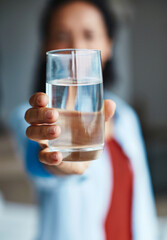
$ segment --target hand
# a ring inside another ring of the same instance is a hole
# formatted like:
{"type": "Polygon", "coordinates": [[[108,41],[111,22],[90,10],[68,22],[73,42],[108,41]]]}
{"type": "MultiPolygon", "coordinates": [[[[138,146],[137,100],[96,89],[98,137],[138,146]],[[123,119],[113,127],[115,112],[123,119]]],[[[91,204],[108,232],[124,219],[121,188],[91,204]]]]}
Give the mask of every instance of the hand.
{"type": "MultiPolygon", "coordinates": [[[[48,145],[48,140],[54,139],[58,137],[61,133],[60,127],[54,124],[58,119],[59,114],[57,110],[53,108],[45,108],[48,103],[48,96],[44,93],[36,93],[30,98],[29,102],[32,108],[28,109],[25,115],[25,120],[31,125],[26,129],[26,134],[28,138],[39,143],[43,149],[39,152],[39,160],[44,163],[46,168],[52,173],[57,175],[76,174],[83,174],[88,167],[90,163],[89,161],[81,162],[63,162],[62,160],[63,158],[61,152],[50,152],[48,145]]],[[[105,100],[104,105],[105,121],[107,121],[114,115],[116,105],[112,100],[105,100]]]]}

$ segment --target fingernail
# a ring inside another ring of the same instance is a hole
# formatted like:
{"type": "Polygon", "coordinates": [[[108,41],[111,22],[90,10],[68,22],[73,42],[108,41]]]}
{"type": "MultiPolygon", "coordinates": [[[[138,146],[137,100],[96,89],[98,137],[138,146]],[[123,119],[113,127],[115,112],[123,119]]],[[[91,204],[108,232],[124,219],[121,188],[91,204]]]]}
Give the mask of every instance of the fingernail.
{"type": "Polygon", "coordinates": [[[55,134],[56,132],[56,127],[54,126],[50,127],[49,126],[48,133],[51,134],[55,134]]]}
{"type": "Polygon", "coordinates": [[[58,111],[54,110],[49,110],[45,113],[45,117],[48,119],[54,119],[56,121],[58,119],[59,115],[58,111]]]}
{"type": "Polygon", "coordinates": [[[58,152],[53,152],[55,153],[52,153],[51,157],[54,162],[58,164],[60,164],[60,163],[62,160],[62,153],[58,152]]]}
{"type": "Polygon", "coordinates": [[[51,160],[57,161],[57,153],[52,153],[51,158],[53,159],[51,160]]]}
{"type": "Polygon", "coordinates": [[[53,114],[52,110],[48,110],[45,114],[45,117],[49,119],[52,119],[53,118],[53,114]]]}
{"type": "Polygon", "coordinates": [[[48,132],[50,134],[56,135],[54,134],[59,135],[61,132],[61,128],[58,126],[51,126],[53,127],[49,127],[48,132]]]}

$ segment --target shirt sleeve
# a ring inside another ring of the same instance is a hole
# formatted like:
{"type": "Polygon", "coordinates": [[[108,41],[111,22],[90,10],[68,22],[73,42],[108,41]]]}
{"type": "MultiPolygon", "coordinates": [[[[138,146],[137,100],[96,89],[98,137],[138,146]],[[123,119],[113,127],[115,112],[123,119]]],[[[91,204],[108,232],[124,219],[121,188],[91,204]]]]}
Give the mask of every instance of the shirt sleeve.
{"type": "Polygon", "coordinates": [[[38,156],[39,152],[41,149],[40,145],[36,142],[32,141],[28,139],[27,143],[27,147],[25,153],[25,166],[28,173],[30,175],[38,177],[44,177],[44,178],[48,177],[52,177],[52,174],[47,171],[44,166],[39,160],[38,156]]]}

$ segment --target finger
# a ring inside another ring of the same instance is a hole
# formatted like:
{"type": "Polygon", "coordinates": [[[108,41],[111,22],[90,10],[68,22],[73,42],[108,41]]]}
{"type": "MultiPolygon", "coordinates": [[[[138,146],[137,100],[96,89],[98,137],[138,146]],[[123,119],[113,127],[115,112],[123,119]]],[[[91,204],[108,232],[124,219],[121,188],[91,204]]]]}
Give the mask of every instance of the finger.
{"type": "Polygon", "coordinates": [[[30,105],[34,107],[45,107],[48,103],[49,100],[47,95],[46,94],[42,92],[37,92],[39,93],[34,93],[36,94],[32,95],[29,101],[30,105]]]}
{"type": "MultiPolygon", "coordinates": [[[[63,162],[59,162],[56,166],[49,166],[49,168],[47,167],[50,172],[57,175],[57,174],[62,175],[82,175],[86,170],[89,166],[90,165],[90,161],[88,162],[69,162],[61,161],[63,162]]],[[[63,157],[63,154],[62,155],[63,157]]]]}
{"type": "Polygon", "coordinates": [[[39,156],[39,160],[46,165],[45,167],[52,173],[58,175],[70,175],[72,174],[79,175],[83,174],[90,164],[90,162],[63,162],[63,154],[60,152],[50,152],[49,148],[45,148],[44,150],[40,151],[39,156]]]}
{"type": "Polygon", "coordinates": [[[42,126],[29,126],[26,131],[26,134],[28,138],[35,141],[44,140],[49,140],[57,138],[60,134],[61,132],[61,128],[59,126],[53,125],[49,126],[45,125],[40,125],[42,126]]]}
{"type": "Polygon", "coordinates": [[[43,163],[49,165],[59,165],[62,161],[63,158],[61,152],[50,152],[49,148],[47,148],[43,149],[43,150],[39,152],[39,160],[43,163]]]}
{"type": "Polygon", "coordinates": [[[115,102],[111,100],[105,100],[104,103],[104,109],[105,117],[105,121],[108,121],[111,117],[112,119],[112,115],[113,116],[115,112],[116,106],[115,102]]]}
{"type": "Polygon", "coordinates": [[[51,123],[53,123],[57,121],[59,115],[57,110],[52,108],[30,108],[30,110],[29,108],[25,114],[25,119],[28,123],[33,124],[51,123]]]}

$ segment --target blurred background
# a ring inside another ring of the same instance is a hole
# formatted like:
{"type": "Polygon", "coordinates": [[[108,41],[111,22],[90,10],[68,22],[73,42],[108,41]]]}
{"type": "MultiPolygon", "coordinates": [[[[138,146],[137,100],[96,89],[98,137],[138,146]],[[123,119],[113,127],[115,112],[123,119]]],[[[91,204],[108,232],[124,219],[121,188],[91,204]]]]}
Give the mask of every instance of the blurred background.
{"type": "MultiPolygon", "coordinates": [[[[118,19],[118,29],[114,51],[114,55],[117,81],[113,89],[114,92],[134,107],[140,118],[147,150],[150,171],[154,190],[157,212],[159,219],[159,233],[160,239],[167,239],[167,110],[166,106],[167,100],[167,69],[166,65],[167,61],[167,1],[163,0],[110,0],[110,3],[115,11],[118,19]]],[[[1,0],[0,3],[0,240],[14,239],[21,240],[19,239],[30,240],[36,234],[38,209],[35,203],[34,190],[25,173],[22,160],[13,136],[9,130],[7,124],[7,120],[12,110],[19,104],[27,100],[32,93],[32,88],[38,57],[40,47],[39,32],[39,22],[42,11],[46,4],[47,0],[1,0]],[[11,231],[7,231],[10,227],[11,231]]]]}

